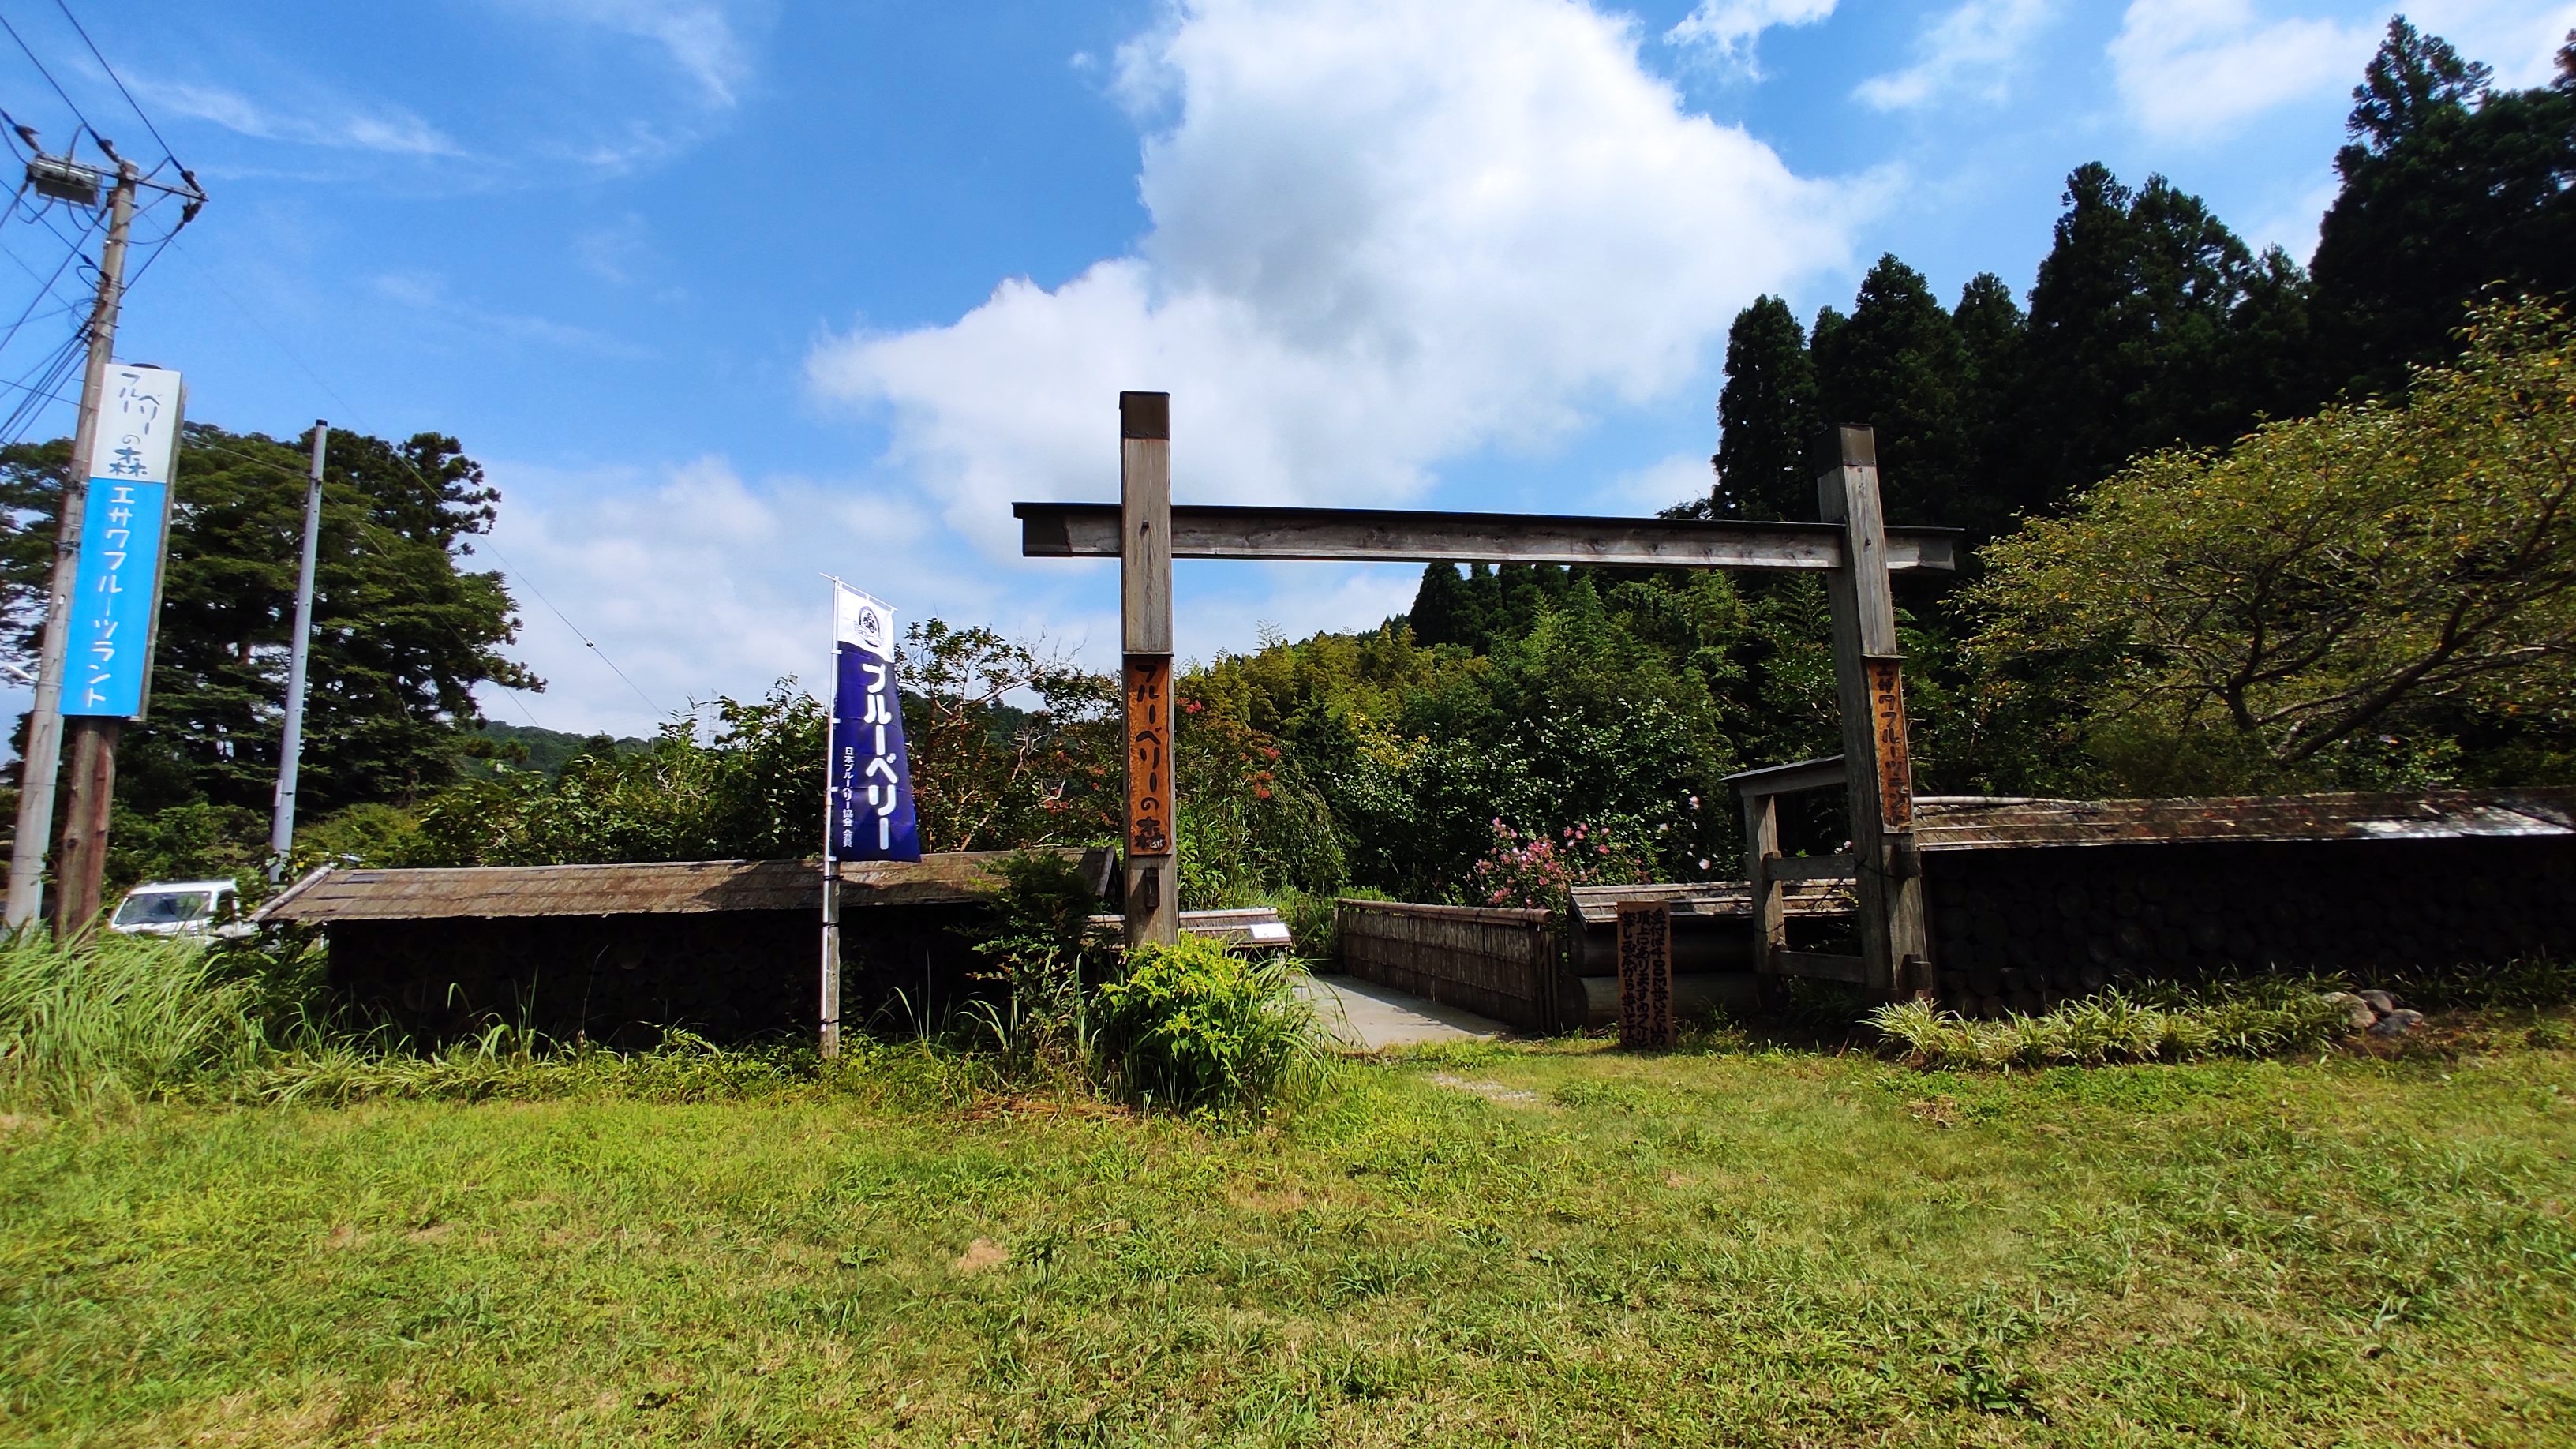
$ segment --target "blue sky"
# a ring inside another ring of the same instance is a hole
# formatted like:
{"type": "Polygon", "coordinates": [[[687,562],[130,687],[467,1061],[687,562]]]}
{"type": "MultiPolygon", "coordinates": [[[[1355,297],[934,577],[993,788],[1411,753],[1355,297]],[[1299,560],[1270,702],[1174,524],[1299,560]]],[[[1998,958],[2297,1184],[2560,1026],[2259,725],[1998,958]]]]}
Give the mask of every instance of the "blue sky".
{"type": "MultiPolygon", "coordinates": [[[[1103,565],[1018,560],[1010,499],[1115,497],[1117,390],[1172,391],[1179,499],[1641,513],[1705,489],[1725,325],[1759,291],[1844,306],[1868,261],[1892,249],[1950,294],[1980,269],[2027,289],[2071,167],[2098,158],[2134,182],[2157,170],[2208,199],[2239,232],[2307,256],[2352,86],[2390,10],[2338,0],[1672,0],[1617,9],[1575,0],[1345,0],[790,6],[758,0],[470,0],[379,6],[89,1],[72,8],[214,202],[133,289],[118,354],[186,369],[194,418],[284,436],[319,418],[383,434],[453,432],[504,490],[500,527],[482,557],[511,575],[526,623],[514,652],[551,682],[542,695],[489,697],[489,714],[559,729],[641,731],[675,706],[822,669],[829,570],[920,614],[991,623],[1108,664],[1117,640],[1114,575],[1103,565]]],[[[1417,569],[1184,565],[1179,645],[1200,658],[1280,632],[1367,626],[1408,603],[1417,569]]],[[[2519,85],[2541,81],[2576,0],[2449,0],[2408,10],[2519,85]]],[[[85,114],[130,154],[160,151],[54,7],[23,0],[0,8],[85,114]]],[[[0,104],[60,148],[72,114],[16,48],[0,44],[0,104]]],[[[20,379],[72,324],[58,317],[0,349],[0,377],[20,379]]],[[[0,240],[41,274],[64,248],[21,213],[0,240]]],[[[34,278],[0,265],[8,302],[34,296],[34,278]]],[[[33,434],[67,432],[70,408],[52,404],[33,434]]]]}

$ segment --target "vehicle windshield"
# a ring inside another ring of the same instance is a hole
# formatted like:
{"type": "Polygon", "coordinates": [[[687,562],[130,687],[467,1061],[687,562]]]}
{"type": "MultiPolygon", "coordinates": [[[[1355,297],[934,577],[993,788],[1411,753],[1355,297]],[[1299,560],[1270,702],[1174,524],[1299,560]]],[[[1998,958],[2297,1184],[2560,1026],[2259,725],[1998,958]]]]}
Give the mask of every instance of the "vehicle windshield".
{"type": "Polygon", "coordinates": [[[130,895],[120,906],[113,920],[114,925],[123,926],[190,923],[210,916],[215,908],[214,893],[210,891],[185,891],[130,895]]]}

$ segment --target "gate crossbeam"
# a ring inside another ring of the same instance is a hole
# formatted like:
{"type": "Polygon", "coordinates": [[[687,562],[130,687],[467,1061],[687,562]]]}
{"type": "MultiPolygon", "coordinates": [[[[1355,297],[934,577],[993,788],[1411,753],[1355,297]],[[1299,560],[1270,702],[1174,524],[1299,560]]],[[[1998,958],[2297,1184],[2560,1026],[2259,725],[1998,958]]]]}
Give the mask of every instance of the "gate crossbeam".
{"type": "Polygon", "coordinates": [[[1810,571],[1822,573],[1831,611],[1861,955],[1856,973],[1864,985],[1889,995],[1926,992],[1934,985],[1911,832],[1912,779],[1890,572],[1955,568],[1960,530],[1884,526],[1873,434],[1860,426],[1836,429],[1818,463],[1819,523],[1756,523],[1395,510],[1174,506],[1171,501],[1169,394],[1120,393],[1121,497],[1118,504],[1021,502],[1024,556],[1120,558],[1127,771],[1125,924],[1129,945],[1174,941],[1178,931],[1177,829],[1172,682],[1172,563],[1175,558],[1512,563],[1810,571]]]}
{"type": "MultiPolygon", "coordinates": [[[[1830,571],[1845,567],[1845,527],[1839,523],[1747,522],[1395,510],[1172,505],[1169,544],[1173,558],[1379,562],[1524,563],[1830,571]]],[[[1023,556],[1121,558],[1122,510],[1116,503],[1017,502],[1012,506],[1023,527],[1023,556]]],[[[1946,571],[1954,569],[1961,529],[1889,526],[1885,531],[1888,569],[1946,571]]]]}

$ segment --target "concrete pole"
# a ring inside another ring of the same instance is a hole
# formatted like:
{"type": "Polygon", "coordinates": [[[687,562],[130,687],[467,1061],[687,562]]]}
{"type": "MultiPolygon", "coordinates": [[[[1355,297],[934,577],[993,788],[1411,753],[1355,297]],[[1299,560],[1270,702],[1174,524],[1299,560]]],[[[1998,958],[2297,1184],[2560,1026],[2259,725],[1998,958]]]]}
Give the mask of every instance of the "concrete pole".
{"type": "Polygon", "coordinates": [[[290,664],[272,823],[269,880],[282,881],[293,840],[304,711],[307,691],[311,628],[328,424],[318,419],[312,433],[307,495],[304,512],[301,557],[291,640],[290,664]]]}
{"type": "MultiPolygon", "coordinates": [[[[120,161],[88,340],[89,347],[74,442],[58,514],[57,542],[26,744],[5,914],[8,929],[23,929],[42,912],[45,846],[51,834],[64,735],[61,695],[66,666],[71,596],[75,587],[88,481],[92,473],[106,374],[112,358],[138,175],[134,164],[120,161]]],[[[114,721],[102,721],[109,727],[104,782],[112,791],[114,721]]],[[[71,919],[76,926],[96,912],[96,884],[88,890],[90,910],[71,919]]],[[[88,749],[95,752],[100,742],[96,731],[82,730],[88,749]]],[[[85,799],[80,803],[103,816],[104,802],[85,799]]],[[[95,776],[102,762],[94,757],[86,762],[95,776]]],[[[85,782],[93,794],[101,781],[85,782]]]]}

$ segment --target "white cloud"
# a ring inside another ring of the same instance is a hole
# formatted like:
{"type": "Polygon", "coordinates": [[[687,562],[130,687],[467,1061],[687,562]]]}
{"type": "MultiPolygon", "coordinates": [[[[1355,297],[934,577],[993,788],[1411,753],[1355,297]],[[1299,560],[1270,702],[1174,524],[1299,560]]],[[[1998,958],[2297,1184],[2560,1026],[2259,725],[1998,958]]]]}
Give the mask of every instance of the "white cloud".
{"type": "Polygon", "coordinates": [[[1707,497],[1715,481],[1709,454],[1695,451],[1676,453],[1613,477],[1567,511],[1577,511],[1643,515],[1707,497]]]}
{"type": "Polygon", "coordinates": [[[1430,0],[1401,7],[1347,0],[1287,6],[1200,0],[1120,52],[1121,90],[1148,127],[1140,189],[1154,226],[1134,254],[1103,260],[1054,290],[1013,278],[953,325],[827,338],[809,357],[810,379],[824,396],[888,410],[894,463],[912,470],[965,532],[1009,552],[1013,498],[1105,498],[1115,495],[1114,393],[1123,387],[1172,391],[1176,488],[1184,500],[1395,504],[1421,494],[1437,464],[1494,447],[1539,447],[1574,430],[1597,403],[1659,400],[1700,370],[1709,345],[1751,296],[1848,261],[1850,226],[1869,201],[1861,187],[1802,179],[1744,132],[1683,111],[1671,87],[1642,70],[1628,23],[1569,0],[1430,0]]]}
{"type": "Polygon", "coordinates": [[[1933,101],[1963,97],[1987,101],[2001,100],[2016,63],[2055,11],[2055,0],[1967,0],[1928,26],[1918,45],[1919,59],[1910,67],[1866,80],[1854,92],[1864,103],[1883,110],[1908,109],[1933,101]]]}
{"type": "Polygon", "coordinates": [[[753,71],[747,49],[725,7],[700,0],[550,0],[539,8],[550,14],[644,40],[660,48],[671,62],[697,86],[705,100],[716,107],[731,107],[753,71]]]}
{"type": "Polygon", "coordinates": [[[2246,119],[2288,101],[2350,87],[2378,41],[2379,25],[2300,18],[2263,23],[2249,0],[2132,0],[2109,51],[2119,93],[2133,119],[2152,135],[2181,139],[2218,137],[2246,119]]]}
{"type": "Polygon", "coordinates": [[[1771,27],[1807,25],[1823,20],[1833,14],[1837,0],[1699,0],[1694,9],[1666,33],[1667,42],[1690,48],[1714,65],[1756,74],[1754,48],[1760,34],[1771,27]]]}
{"type": "Polygon", "coordinates": [[[921,556],[931,528],[917,509],[878,490],[793,477],[751,485],[722,457],[706,456],[648,477],[626,469],[567,471],[503,461],[487,466],[507,501],[479,560],[510,575],[523,629],[511,653],[548,681],[547,691],[512,703],[504,690],[486,690],[486,715],[564,728],[646,734],[670,712],[717,694],[754,695],[791,674],[813,688],[829,652],[824,571],[848,568],[857,549],[872,559],[870,586],[904,603],[937,597],[956,607],[993,609],[998,601],[921,556]]]}
{"type": "Polygon", "coordinates": [[[361,107],[318,92],[303,99],[301,104],[262,103],[226,87],[154,80],[137,76],[128,78],[133,87],[161,113],[201,120],[256,139],[405,156],[441,158],[461,156],[463,150],[434,126],[409,110],[396,106],[361,107]]]}
{"type": "Polygon", "coordinates": [[[447,328],[485,344],[497,336],[618,360],[635,361],[655,357],[651,350],[592,330],[531,314],[494,311],[451,297],[443,277],[424,272],[395,272],[376,276],[372,286],[377,295],[433,320],[447,328]]]}
{"type": "Polygon", "coordinates": [[[2555,74],[2555,52],[2576,25],[2576,0],[2417,0],[2403,9],[2420,30],[2449,39],[2466,57],[2493,65],[2497,85],[2511,89],[2546,85],[2555,74]]]}

